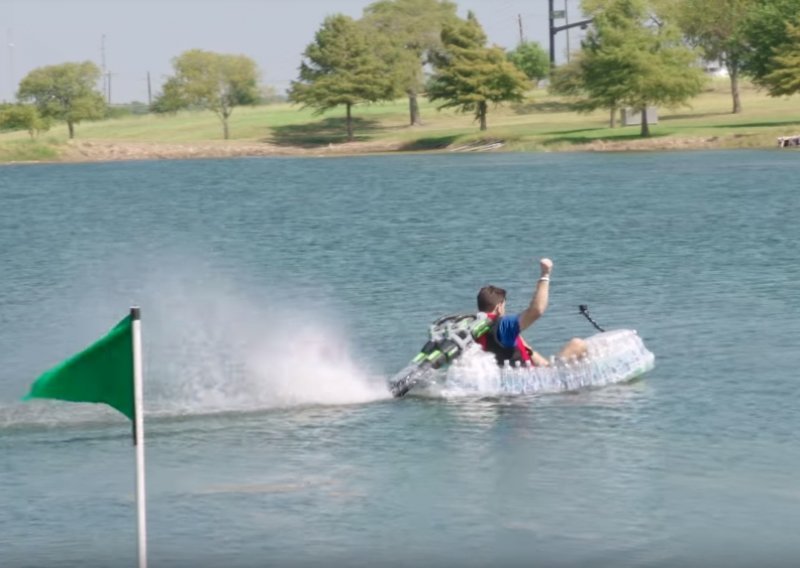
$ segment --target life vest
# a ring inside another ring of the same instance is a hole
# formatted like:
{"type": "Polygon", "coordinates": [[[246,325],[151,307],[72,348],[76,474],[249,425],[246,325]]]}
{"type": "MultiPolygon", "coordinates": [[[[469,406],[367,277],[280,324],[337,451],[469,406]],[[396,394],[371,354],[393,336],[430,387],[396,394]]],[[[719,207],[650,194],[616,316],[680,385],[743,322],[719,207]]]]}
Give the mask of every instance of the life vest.
{"type": "Polygon", "coordinates": [[[495,313],[486,314],[492,322],[490,330],[476,340],[480,343],[485,350],[494,354],[499,365],[503,365],[505,361],[509,361],[513,364],[518,361],[521,362],[532,362],[530,350],[525,346],[521,334],[517,336],[514,347],[510,348],[503,345],[498,339],[497,334],[499,327],[499,319],[495,313]]]}

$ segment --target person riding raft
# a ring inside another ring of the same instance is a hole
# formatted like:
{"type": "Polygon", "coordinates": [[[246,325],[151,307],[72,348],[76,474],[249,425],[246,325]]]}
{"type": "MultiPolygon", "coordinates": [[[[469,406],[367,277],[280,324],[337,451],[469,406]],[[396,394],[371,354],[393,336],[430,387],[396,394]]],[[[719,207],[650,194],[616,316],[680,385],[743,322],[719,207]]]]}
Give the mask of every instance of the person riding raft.
{"type": "MultiPolygon", "coordinates": [[[[548,305],[550,277],[552,273],[553,263],[550,259],[544,258],[539,261],[541,272],[529,306],[517,315],[505,315],[506,297],[506,290],[490,285],[481,288],[477,296],[478,310],[486,314],[492,322],[489,332],[479,337],[478,341],[486,351],[493,353],[501,367],[507,360],[514,366],[518,361],[522,364],[529,362],[534,366],[549,366],[549,360],[532,349],[521,336],[521,332],[529,327],[543,315],[548,305]]],[[[584,357],[588,351],[584,339],[575,337],[569,340],[558,353],[557,357],[565,359],[584,357]]]]}

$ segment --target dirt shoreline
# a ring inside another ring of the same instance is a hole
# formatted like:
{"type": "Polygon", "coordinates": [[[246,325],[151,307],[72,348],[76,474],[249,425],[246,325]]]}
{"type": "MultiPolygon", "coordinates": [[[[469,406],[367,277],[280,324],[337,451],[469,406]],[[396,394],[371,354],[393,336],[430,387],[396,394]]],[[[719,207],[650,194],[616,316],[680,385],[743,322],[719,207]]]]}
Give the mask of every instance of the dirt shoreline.
{"type": "Polygon", "coordinates": [[[268,143],[233,141],[221,142],[173,143],[131,142],[119,141],[70,141],[63,149],[60,158],[64,162],[132,160],[182,159],[276,156],[316,156],[357,154],[398,151],[401,144],[384,142],[355,142],[309,148],[277,145],[268,143]]]}
{"type": "MultiPolygon", "coordinates": [[[[397,141],[374,141],[331,144],[326,146],[306,147],[277,145],[265,142],[231,141],[184,143],[133,142],[113,140],[73,140],[60,147],[59,158],[47,162],[63,163],[177,159],[196,159],[277,156],[306,156],[313,157],[336,156],[349,156],[384,153],[403,152],[474,152],[503,151],[508,149],[503,140],[487,140],[459,146],[427,150],[408,150],[405,143],[397,141]]],[[[670,137],[666,138],[649,138],[619,141],[607,141],[599,140],[583,144],[562,146],[548,151],[571,152],[613,152],[712,149],[725,147],[722,140],[717,137],[670,137]]],[[[18,163],[43,163],[31,161],[18,163]]]]}

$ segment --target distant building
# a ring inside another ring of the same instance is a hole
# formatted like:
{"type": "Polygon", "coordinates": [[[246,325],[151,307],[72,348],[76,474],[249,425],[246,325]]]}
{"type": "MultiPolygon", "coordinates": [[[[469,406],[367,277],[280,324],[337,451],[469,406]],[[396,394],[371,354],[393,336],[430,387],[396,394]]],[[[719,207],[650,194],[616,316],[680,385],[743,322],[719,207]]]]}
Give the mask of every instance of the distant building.
{"type": "Polygon", "coordinates": [[[701,64],[706,74],[712,77],[728,77],[729,75],[728,71],[724,64],[719,61],[708,61],[702,60],[701,64]]]}
{"type": "Polygon", "coordinates": [[[728,71],[725,67],[709,66],[704,69],[707,75],[714,77],[728,77],[729,75],[728,71]]]}
{"type": "MultiPolygon", "coordinates": [[[[642,119],[642,111],[636,111],[628,106],[621,109],[622,125],[627,126],[641,125],[642,119]]],[[[646,108],[647,116],[647,121],[649,125],[657,124],[658,120],[657,107],[650,106],[646,108]]]]}

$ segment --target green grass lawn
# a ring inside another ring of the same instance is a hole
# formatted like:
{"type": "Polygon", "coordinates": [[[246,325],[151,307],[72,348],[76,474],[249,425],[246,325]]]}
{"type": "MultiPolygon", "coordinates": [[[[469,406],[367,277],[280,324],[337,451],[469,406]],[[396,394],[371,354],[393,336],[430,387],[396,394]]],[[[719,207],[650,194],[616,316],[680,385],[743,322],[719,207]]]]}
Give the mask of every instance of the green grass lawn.
{"type": "MultiPolygon", "coordinates": [[[[408,150],[429,150],[476,141],[502,139],[509,150],[563,150],[600,140],[611,141],[639,139],[639,126],[608,128],[609,115],[606,111],[584,114],[574,113],[566,100],[548,95],[545,90],[537,90],[523,103],[492,108],[488,115],[488,131],[480,132],[472,116],[450,111],[437,111],[433,105],[421,98],[422,126],[407,126],[407,100],[354,107],[356,140],[393,142],[408,150]]],[[[710,83],[706,91],[692,101],[690,107],[659,110],[659,123],[651,126],[652,137],[661,139],[716,138],[720,147],[774,147],[778,136],[800,133],[800,97],[772,98],[745,83],[742,89],[743,114],[735,115],[730,112],[732,105],[726,79],[710,83]]],[[[236,108],[230,120],[231,141],[266,142],[287,146],[312,147],[344,142],[344,109],[339,109],[318,115],[289,104],[277,104],[268,106],[236,108]]],[[[76,139],[82,141],[108,142],[183,143],[222,142],[222,125],[214,113],[204,111],[188,112],[165,116],[147,115],[80,123],[76,128],[76,139]]],[[[58,123],[34,141],[24,132],[0,133],[0,161],[56,160],[67,141],[66,125],[58,123]]]]}

